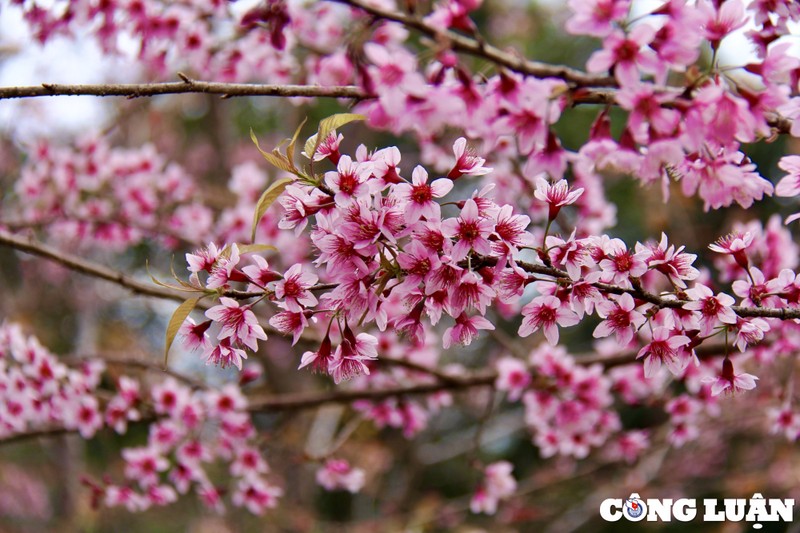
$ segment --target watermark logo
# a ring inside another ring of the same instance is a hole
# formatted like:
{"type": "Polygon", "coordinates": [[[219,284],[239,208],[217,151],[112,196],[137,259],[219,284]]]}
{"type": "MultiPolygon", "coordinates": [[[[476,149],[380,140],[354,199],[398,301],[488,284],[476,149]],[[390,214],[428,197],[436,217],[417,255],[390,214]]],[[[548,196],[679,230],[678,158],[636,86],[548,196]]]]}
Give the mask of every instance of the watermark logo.
{"type": "Polygon", "coordinates": [[[641,499],[638,494],[634,493],[625,500],[623,512],[628,519],[632,521],[637,521],[641,520],[645,517],[646,509],[646,504],[641,499]]]}
{"type": "Polygon", "coordinates": [[[636,493],[632,493],[628,498],[622,499],[608,498],[600,504],[600,514],[604,521],[615,522],[623,519],[635,522],[644,520],[652,522],[669,522],[673,521],[688,522],[699,518],[705,522],[738,522],[745,521],[752,524],[752,528],[758,530],[763,527],[762,522],[793,522],[794,499],[766,499],[758,492],[749,499],[704,499],[699,507],[698,501],[690,498],[672,499],[643,499],[636,493]]]}

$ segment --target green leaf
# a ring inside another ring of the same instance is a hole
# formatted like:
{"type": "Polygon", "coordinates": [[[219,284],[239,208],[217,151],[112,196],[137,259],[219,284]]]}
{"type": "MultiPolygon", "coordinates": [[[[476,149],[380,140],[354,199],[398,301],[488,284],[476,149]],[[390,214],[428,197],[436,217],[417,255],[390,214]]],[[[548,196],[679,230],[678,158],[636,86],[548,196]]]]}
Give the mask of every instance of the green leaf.
{"type": "Polygon", "coordinates": [[[258,223],[272,203],[282,194],[288,185],[294,182],[294,178],[284,178],[276,181],[262,194],[257,203],[252,226],[251,240],[255,240],[255,234],[258,223]]]}
{"type": "Polygon", "coordinates": [[[294,163],[294,155],[296,143],[300,132],[307,120],[305,117],[297,128],[294,134],[287,147],[286,155],[293,169],[297,169],[294,163]]]}
{"type": "Polygon", "coordinates": [[[194,297],[186,300],[175,310],[169,322],[166,332],[165,352],[164,365],[166,369],[168,361],[169,351],[178,332],[178,330],[202,297],[194,297]]]}
{"type": "Polygon", "coordinates": [[[321,121],[315,139],[309,138],[305,146],[305,151],[308,157],[312,159],[319,146],[329,135],[332,131],[351,122],[356,121],[366,120],[365,116],[360,114],[346,113],[342,113],[333,115],[321,121]],[[309,152],[309,146],[311,149],[309,152]]]}
{"type": "Polygon", "coordinates": [[[237,246],[241,255],[252,253],[258,253],[268,251],[277,251],[277,248],[275,246],[264,244],[245,244],[237,246]]]}
{"type": "Polygon", "coordinates": [[[272,153],[266,152],[260,148],[260,146],[253,130],[251,128],[250,133],[251,139],[254,143],[261,154],[268,162],[277,168],[288,172],[295,173],[296,170],[292,162],[275,148],[272,153]]]}
{"type": "Polygon", "coordinates": [[[311,160],[312,160],[318,144],[315,140],[318,138],[318,134],[316,133],[308,138],[304,146],[304,154],[311,160]]]}

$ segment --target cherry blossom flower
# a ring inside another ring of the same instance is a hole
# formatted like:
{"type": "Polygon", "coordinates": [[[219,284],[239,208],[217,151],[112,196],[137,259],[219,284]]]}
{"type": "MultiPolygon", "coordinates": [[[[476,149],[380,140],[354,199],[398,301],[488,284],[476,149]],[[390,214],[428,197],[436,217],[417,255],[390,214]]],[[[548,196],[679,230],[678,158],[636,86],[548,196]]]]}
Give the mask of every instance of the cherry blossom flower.
{"type": "Polygon", "coordinates": [[[370,369],[364,362],[376,360],[378,340],[373,335],[362,333],[355,335],[346,327],[341,344],[337,347],[329,364],[328,372],[333,378],[336,384],[363,374],[370,375],[370,369]]]}
{"type": "Polygon", "coordinates": [[[320,345],[320,347],[316,352],[308,351],[303,354],[298,370],[310,365],[312,370],[316,373],[327,373],[332,360],[332,343],[329,334],[326,334],[320,345]]]}
{"type": "Polygon", "coordinates": [[[554,296],[539,296],[522,308],[523,321],[517,333],[522,337],[526,337],[541,328],[549,343],[553,345],[557,344],[559,337],[558,326],[567,327],[577,324],[580,319],[574,311],[565,308],[560,300],[554,296]]]}
{"type": "Polygon", "coordinates": [[[497,361],[496,366],[498,376],[495,385],[497,390],[507,392],[509,401],[518,401],[532,381],[530,373],[524,362],[511,357],[503,357],[497,361]]]}
{"type": "Polygon", "coordinates": [[[724,392],[731,395],[742,391],[751,390],[755,388],[758,377],[745,373],[735,374],[733,364],[727,356],[723,361],[721,373],[716,378],[712,377],[706,378],[702,381],[711,385],[711,395],[717,396],[724,392]]]}
{"type": "MultiPolygon", "coordinates": [[[[661,241],[656,245],[648,246],[649,255],[646,260],[648,268],[654,269],[667,276],[672,284],[677,287],[683,289],[687,287],[685,281],[692,281],[698,278],[699,274],[698,270],[692,266],[697,256],[696,255],[683,252],[684,245],[676,249],[674,245],[669,245],[666,234],[662,233],[661,241]]],[[[637,242],[636,248],[637,254],[646,248],[637,242]]]]}
{"type": "Polygon", "coordinates": [[[665,65],[661,62],[652,49],[645,48],[655,37],[655,29],[647,23],[643,23],[634,27],[630,33],[626,34],[619,30],[614,30],[603,40],[603,49],[595,52],[587,62],[587,71],[597,73],[613,69],[615,77],[623,86],[636,84],[640,78],[640,69],[656,76],[657,80],[661,80],[666,72],[665,65]]]}
{"type": "Polygon", "coordinates": [[[624,286],[630,286],[630,278],[639,278],[647,271],[646,257],[650,254],[641,248],[630,251],[620,239],[613,239],[603,245],[603,259],[598,261],[603,273],[595,273],[587,277],[587,281],[593,282],[601,279],[624,286]]]}
{"type": "MultiPolygon", "coordinates": [[[[779,168],[788,173],[778,183],[775,188],[775,195],[783,197],[794,197],[800,195],[800,156],[792,155],[782,157],[778,164],[779,168]]],[[[788,224],[800,218],[800,212],[787,217],[786,222],[788,224]]]]}
{"type": "Polygon", "coordinates": [[[771,422],[771,434],[782,434],[790,441],[795,441],[800,431],[800,418],[788,402],[780,407],[773,407],[768,409],[768,417],[771,422]]]}
{"type": "Polygon", "coordinates": [[[231,281],[247,281],[246,277],[237,267],[240,261],[240,256],[238,247],[235,243],[230,246],[228,255],[221,252],[208,278],[207,287],[211,289],[224,287],[228,287],[231,281]]]}
{"type": "Polygon", "coordinates": [[[309,322],[305,312],[282,311],[272,316],[269,320],[269,324],[282,333],[287,335],[290,334],[293,336],[292,345],[296,345],[302,335],[304,330],[309,326],[309,322]]]}
{"type": "Polygon", "coordinates": [[[210,243],[205,249],[199,250],[194,253],[188,253],[185,255],[188,265],[189,272],[196,273],[205,271],[210,273],[219,256],[220,252],[214,243],[210,243]]]}
{"type": "Polygon", "coordinates": [[[187,317],[177,333],[183,338],[185,348],[192,350],[202,349],[204,350],[210,346],[210,340],[207,331],[213,322],[212,320],[205,321],[197,325],[191,317],[187,317]]]}
{"type": "Polygon", "coordinates": [[[511,473],[513,469],[513,465],[506,461],[498,461],[487,466],[484,471],[484,479],[482,484],[473,496],[470,504],[470,508],[473,513],[477,513],[494,514],[497,509],[498,502],[506,499],[512,496],[516,490],[517,484],[511,473]]]}
{"type": "Polygon", "coordinates": [[[331,491],[339,489],[343,489],[354,494],[358,492],[363,488],[365,481],[365,474],[363,470],[359,468],[352,468],[347,460],[330,458],[326,461],[323,467],[318,470],[316,476],[317,483],[327,490],[331,491]]]}
{"type": "Polygon", "coordinates": [[[484,166],[485,159],[477,156],[472,149],[467,146],[467,141],[464,137],[460,137],[454,142],[453,151],[456,158],[456,162],[454,166],[447,175],[448,179],[454,180],[464,175],[468,175],[479,176],[487,174],[494,169],[484,166]]]}
{"type": "Polygon", "coordinates": [[[442,222],[442,232],[444,236],[457,239],[452,251],[452,261],[459,261],[465,258],[471,250],[482,255],[487,255],[491,253],[491,248],[488,238],[492,231],[494,225],[491,220],[479,217],[477,203],[472,199],[468,199],[465,204],[458,218],[451,218],[442,222]]]}
{"type": "Polygon", "coordinates": [[[645,317],[635,309],[636,306],[632,296],[627,292],[614,301],[601,301],[596,304],[597,313],[604,319],[594,330],[593,335],[596,338],[606,337],[614,333],[620,345],[625,346],[629,344],[634,335],[634,330],[645,324],[645,317]]]}
{"type": "Polygon", "coordinates": [[[141,487],[145,488],[157,484],[159,473],[167,470],[169,466],[169,461],[161,455],[159,451],[148,447],[140,447],[138,448],[127,448],[122,450],[122,456],[126,463],[125,470],[125,475],[128,479],[135,480],[141,487]]]}
{"type": "MultiPolygon", "coordinates": [[[[337,134],[336,130],[332,130],[325,139],[320,142],[315,153],[311,155],[307,154],[303,150],[302,155],[316,162],[328,158],[334,165],[338,165],[339,159],[340,159],[339,146],[344,138],[342,134],[337,134]]],[[[314,134],[311,139],[316,140],[318,134],[314,134]]]]}
{"type": "Polygon", "coordinates": [[[690,339],[684,335],[675,335],[668,328],[658,327],[653,330],[653,339],[638,352],[637,359],[645,357],[644,366],[645,377],[652,378],[658,371],[663,363],[673,375],[680,376],[690,358],[684,356],[685,350],[679,349],[690,344],[690,339]]]}
{"type": "Polygon", "coordinates": [[[478,330],[494,330],[495,326],[485,318],[479,315],[468,316],[462,312],[456,319],[455,325],[449,328],[444,332],[443,339],[443,347],[448,350],[452,345],[457,344],[466,346],[470,344],[478,334],[478,330]]]}
{"type": "Polygon", "coordinates": [[[569,0],[568,5],[573,13],[572,17],[566,22],[566,28],[568,32],[580,35],[588,35],[601,38],[605,37],[613,31],[615,22],[623,21],[627,17],[630,7],[630,0],[569,0]]]}
{"type": "Polygon", "coordinates": [[[220,297],[220,304],[209,309],[205,313],[208,318],[220,324],[222,328],[218,335],[218,339],[228,339],[233,343],[242,343],[257,352],[258,346],[258,340],[266,340],[267,336],[249,306],[241,307],[238,301],[227,297],[220,297]]]}
{"type": "Polygon", "coordinates": [[[234,506],[245,507],[252,513],[256,515],[262,515],[265,510],[273,508],[277,506],[279,498],[283,495],[283,490],[278,487],[271,485],[263,479],[255,475],[251,475],[240,479],[234,492],[231,498],[234,506]]]}
{"type": "Polygon", "coordinates": [[[215,346],[210,347],[204,354],[206,360],[206,364],[213,364],[222,368],[226,368],[230,366],[234,366],[240,370],[242,369],[242,360],[247,359],[247,355],[244,350],[232,344],[230,337],[225,337],[215,346]]]}
{"type": "Polygon", "coordinates": [[[554,184],[552,184],[542,177],[536,177],[536,190],[534,193],[535,198],[548,204],[549,208],[549,220],[554,220],[557,216],[563,206],[574,204],[583,193],[585,189],[579,188],[573,189],[569,187],[567,181],[563,179],[554,184]]]}
{"type": "Polygon", "coordinates": [[[735,324],[737,319],[735,314],[731,308],[735,301],[732,297],[724,293],[720,293],[715,296],[711,289],[702,284],[697,283],[693,288],[687,290],[686,294],[692,301],[683,305],[684,309],[700,312],[701,335],[707,335],[716,327],[720,324],[735,324]]]}
{"type": "Polygon", "coordinates": [[[334,198],[337,205],[346,206],[359,198],[366,196],[369,192],[369,185],[367,181],[370,171],[370,165],[353,162],[350,156],[344,155],[339,161],[337,167],[337,171],[326,172],[325,177],[325,183],[334,193],[334,198]]]}
{"type": "Polygon", "coordinates": [[[486,283],[482,277],[473,271],[462,271],[460,278],[454,285],[448,301],[448,311],[451,316],[456,316],[462,314],[465,310],[476,309],[483,315],[486,313],[486,309],[496,295],[495,291],[486,283]]]}
{"type": "Polygon", "coordinates": [[[256,290],[259,288],[265,288],[270,283],[279,280],[281,276],[278,272],[270,269],[266,259],[257,255],[253,255],[252,258],[255,264],[243,267],[242,270],[256,290]]]}
{"type": "Polygon", "coordinates": [[[274,288],[276,299],[283,300],[281,303],[287,310],[295,312],[302,312],[304,307],[312,307],[317,305],[318,300],[308,289],[318,282],[318,278],[315,274],[302,271],[303,267],[298,263],[289,268],[284,275],[283,279],[276,283],[274,288]]]}
{"type": "Polygon", "coordinates": [[[751,232],[733,232],[720,238],[714,243],[709,245],[709,249],[715,252],[719,253],[732,255],[741,268],[748,269],[749,261],[745,252],[753,242],[754,236],[751,232]]]}
{"type": "Polygon", "coordinates": [[[758,318],[748,318],[746,319],[738,318],[736,325],[736,337],[734,343],[741,352],[744,352],[747,347],[758,343],[763,339],[765,334],[770,330],[770,326],[765,320],[758,318]]]}
{"type": "Polygon", "coordinates": [[[673,96],[666,93],[657,93],[653,85],[648,83],[641,83],[630,85],[625,85],[616,93],[616,98],[622,108],[630,111],[628,118],[628,128],[636,141],[645,145],[649,140],[650,134],[649,130],[651,126],[654,131],[663,134],[669,134],[675,131],[679,121],[680,115],[676,110],[662,107],[663,104],[672,101],[673,96]]]}
{"type": "Polygon", "coordinates": [[[434,198],[443,198],[453,187],[453,181],[445,179],[437,179],[428,185],[428,173],[420,166],[416,166],[412,173],[412,184],[402,183],[395,185],[394,191],[405,204],[404,214],[406,223],[411,224],[415,223],[423,216],[427,219],[438,219],[441,215],[441,208],[434,198]]]}
{"type": "Polygon", "coordinates": [[[702,15],[701,26],[705,32],[705,36],[711,43],[714,48],[718,47],[721,40],[747,23],[743,4],[738,0],[728,0],[720,4],[716,4],[706,0],[702,0],[698,2],[698,9],[702,15]]]}

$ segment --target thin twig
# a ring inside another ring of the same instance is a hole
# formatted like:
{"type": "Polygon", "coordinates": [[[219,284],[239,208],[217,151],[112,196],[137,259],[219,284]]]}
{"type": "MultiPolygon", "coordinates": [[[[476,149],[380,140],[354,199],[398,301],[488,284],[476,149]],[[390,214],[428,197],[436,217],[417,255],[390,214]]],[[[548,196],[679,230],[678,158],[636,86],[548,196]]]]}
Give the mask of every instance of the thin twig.
{"type": "Polygon", "coordinates": [[[169,368],[165,368],[162,361],[154,362],[146,359],[142,359],[131,356],[120,356],[101,353],[66,357],[65,362],[69,364],[75,361],[83,362],[87,360],[95,359],[103,361],[106,365],[137,368],[172,377],[195,389],[202,389],[208,386],[205,383],[169,368]]]}

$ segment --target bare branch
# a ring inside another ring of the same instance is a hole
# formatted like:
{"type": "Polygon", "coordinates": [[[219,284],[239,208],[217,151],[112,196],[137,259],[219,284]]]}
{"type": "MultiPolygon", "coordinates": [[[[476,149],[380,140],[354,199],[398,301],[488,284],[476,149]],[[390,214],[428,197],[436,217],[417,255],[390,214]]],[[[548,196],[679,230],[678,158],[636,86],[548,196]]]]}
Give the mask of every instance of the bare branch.
{"type": "Polygon", "coordinates": [[[206,387],[206,384],[198,380],[169,368],[165,368],[161,361],[156,362],[143,358],[138,358],[132,355],[126,356],[122,356],[99,353],[94,354],[84,355],[69,357],[65,358],[65,362],[69,364],[95,359],[102,360],[107,366],[118,366],[132,368],[136,368],[158,374],[170,376],[195,389],[201,389],[206,387]]]}
{"type": "Polygon", "coordinates": [[[19,236],[0,230],[0,245],[4,245],[23,252],[48,259],[79,273],[111,282],[123,287],[136,294],[182,302],[187,299],[186,293],[159,287],[152,284],[140,282],[123,273],[107,267],[43,244],[32,239],[19,236]]]}
{"type": "Polygon", "coordinates": [[[250,399],[248,410],[255,412],[275,412],[311,408],[326,404],[346,404],[361,400],[374,401],[381,401],[389,398],[429,394],[449,390],[463,390],[475,387],[490,385],[495,381],[496,375],[493,371],[466,376],[462,376],[443,382],[428,384],[384,388],[371,390],[341,390],[326,392],[288,394],[257,399],[250,399]]]}
{"type": "Polygon", "coordinates": [[[212,82],[188,79],[184,77],[184,81],[163,83],[115,84],[82,84],[76,85],[44,83],[38,86],[0,87],[0,99],[8,99],[66,95],[73,96],[89,95],[102,97],[119,96],[134,98],[173,94],[195,93],[220,95],[226,98],[254,96],[290,97],[347,98],[359,100],[372,97],[361,88],[354,86],[334,86],[330,87],[297,85],[278,85],[212,82]]]}

